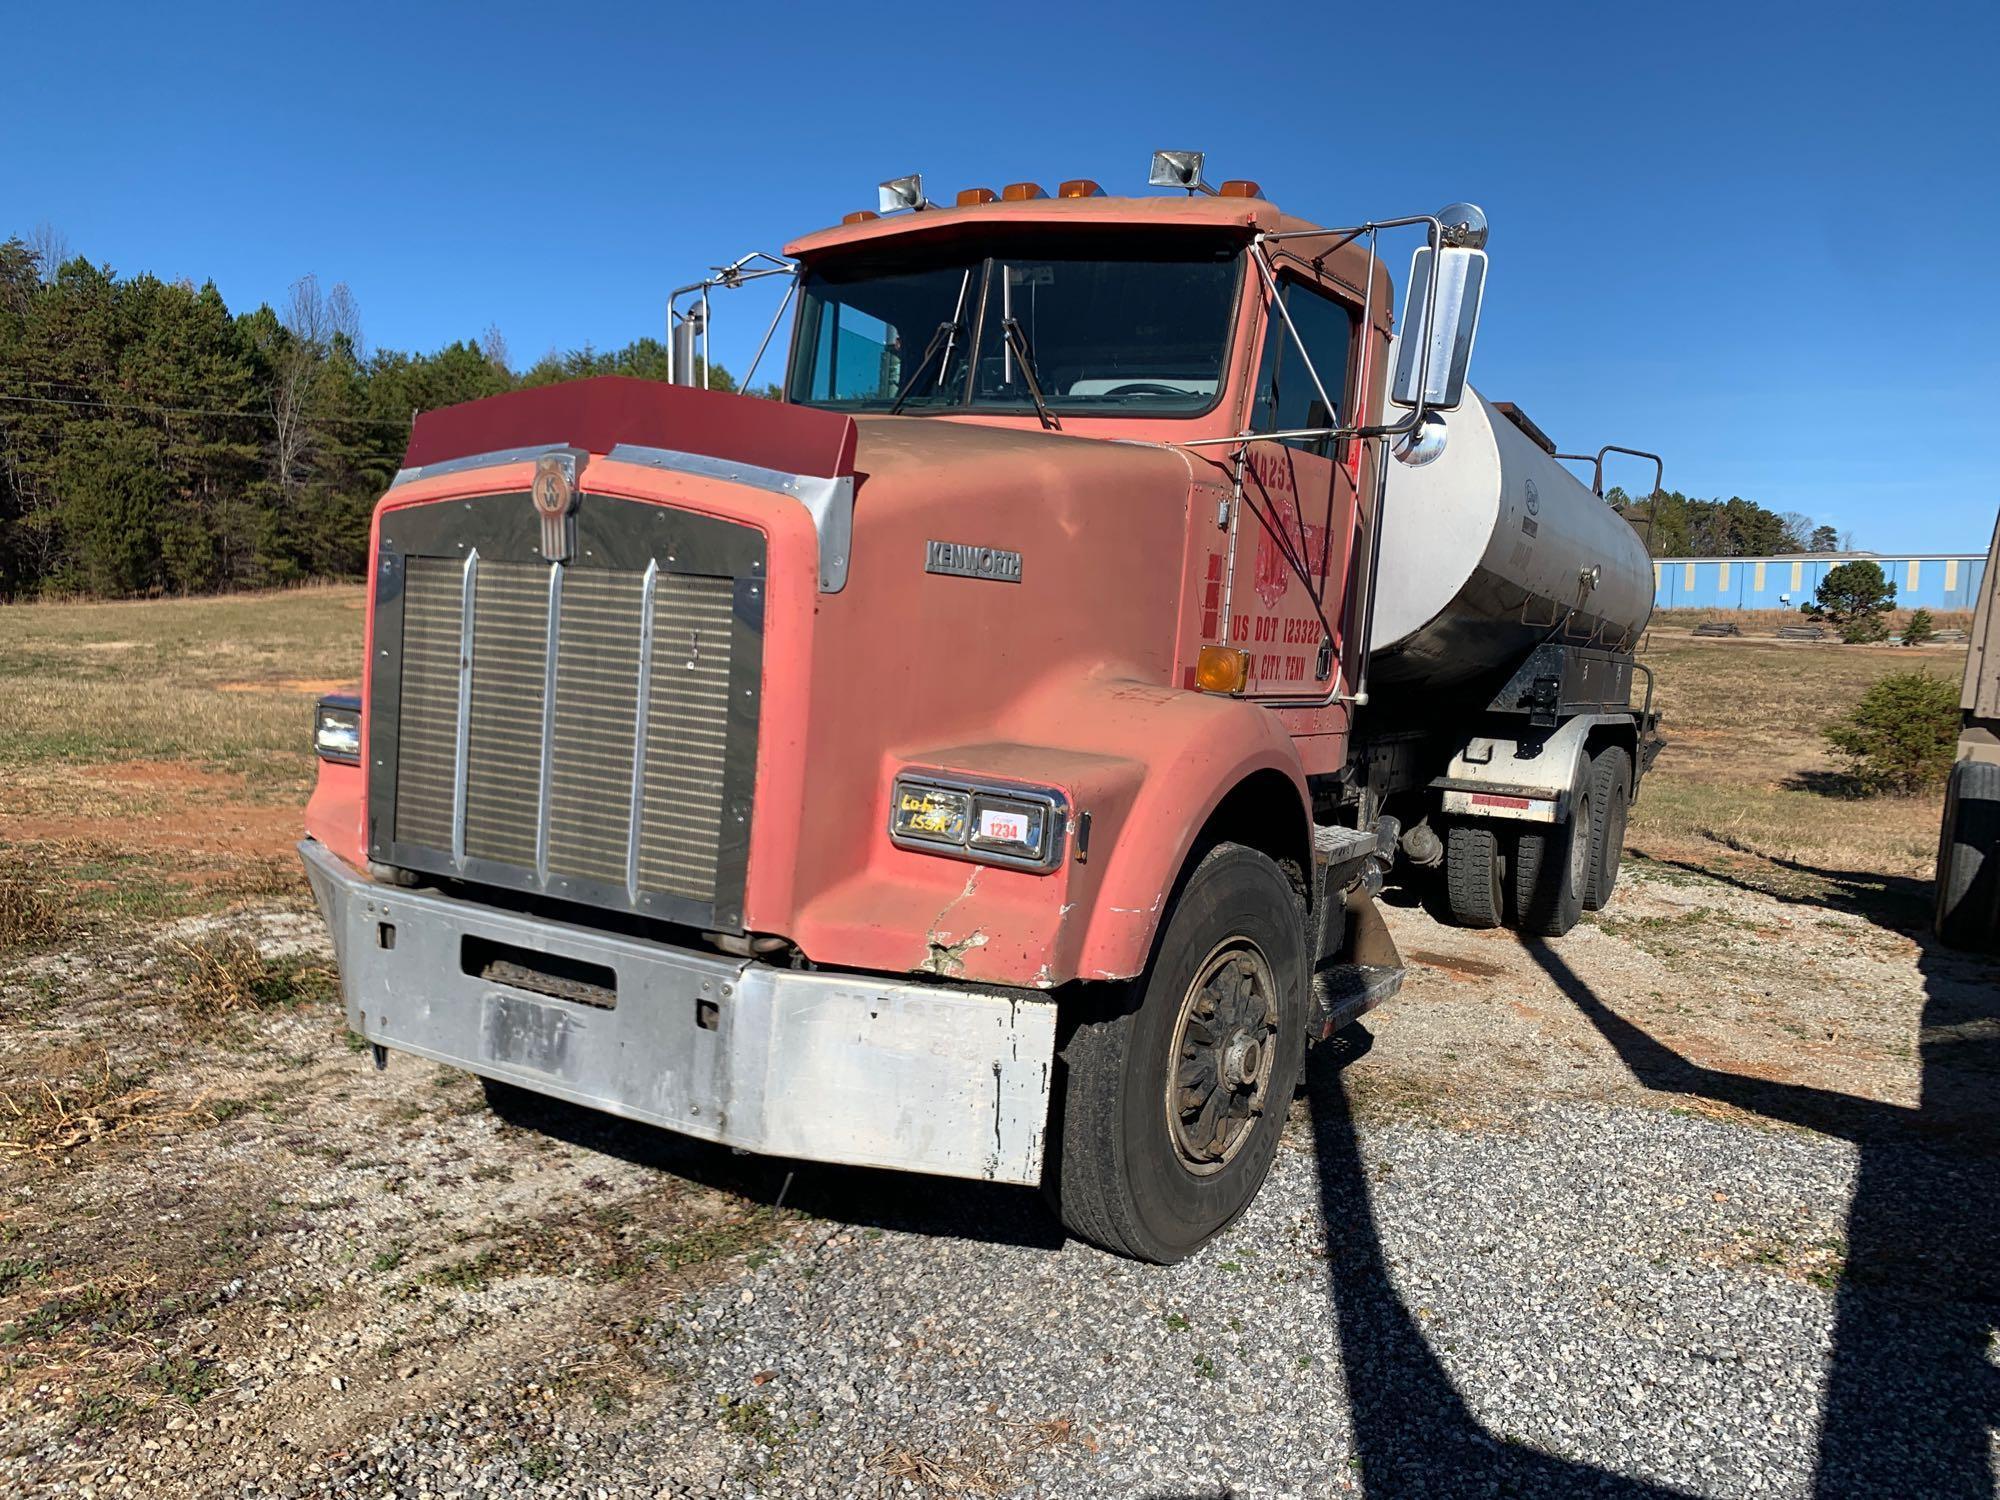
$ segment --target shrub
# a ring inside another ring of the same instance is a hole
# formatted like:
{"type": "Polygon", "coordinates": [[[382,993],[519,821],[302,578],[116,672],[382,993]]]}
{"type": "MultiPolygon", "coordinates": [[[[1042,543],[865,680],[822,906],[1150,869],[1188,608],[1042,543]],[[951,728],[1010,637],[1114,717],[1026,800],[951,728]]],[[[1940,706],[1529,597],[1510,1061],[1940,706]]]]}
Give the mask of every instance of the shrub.
{"type": "Polygon", "coordinates": [[[1880,614],[1862,614],[1838,623],[1837,628],[1844,643],[1855,644],[1875,643],[1886,640],[1889,634],[1888,622],[1880,614]]]}
{"type": "Polygon", "coordinates": [[[1846,718],[1826,726],[1822,733],[1836,754],[1847,760],[1856,783],[1864,793],[1918,793],[1941,783],[1949,774],[1960,726],[1959,684],[1927,671],[1891,673],[1870,686],[1846,718]]]}
{"type": "Polygon", "coordinates": [[[1933,617],[1928,609],[1919,607],[1913,613],[1902,633],[1902,644],[1906,646],[1920,645],[1932,639],[1937,634],[1933,617]]]}
{"type": "Polygon", "coordinates": [[[1817,587],[1815,599],[1801,606],[1803,613],[1816,620],[1823,620],[1837,627],[1844,641],[1851,643],[1884,640],[1888,629],[1882,617],[1894,603],[1895,589],[1876,562],[1859,561],[1842,564],[1829,570],[1817,587]]]}

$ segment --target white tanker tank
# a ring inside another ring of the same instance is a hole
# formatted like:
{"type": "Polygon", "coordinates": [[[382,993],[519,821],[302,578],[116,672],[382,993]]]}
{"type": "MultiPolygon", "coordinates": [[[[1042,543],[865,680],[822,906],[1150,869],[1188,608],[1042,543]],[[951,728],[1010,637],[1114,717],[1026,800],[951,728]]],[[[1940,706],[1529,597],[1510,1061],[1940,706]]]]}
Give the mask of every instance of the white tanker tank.
{"type": "Polygon", "coordinates": [[[1444,417],[1447,439],[1443,454],[1420,468],[1389,460],[1371,642],[1370,689],[1401,697],[1412,686],[1431,687],[1509,672],[1542,640],[1630,651],[1651,613],[1654,591],[1649,553],[1632,526],[1509,417],[1468,387],[1460,408],[1444,417]]]}

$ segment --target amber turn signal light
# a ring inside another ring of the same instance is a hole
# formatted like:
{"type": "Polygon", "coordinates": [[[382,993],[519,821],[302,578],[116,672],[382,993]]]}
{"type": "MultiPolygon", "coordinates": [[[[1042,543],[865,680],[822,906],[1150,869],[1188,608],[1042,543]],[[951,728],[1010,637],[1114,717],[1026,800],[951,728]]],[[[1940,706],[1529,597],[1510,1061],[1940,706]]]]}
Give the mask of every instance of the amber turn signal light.
{"type": "Polygon", "coordinates": [[[1243,649],[1218,646],[1202,646],[1199,651],[1195,675],[1196,687],[1202,691],[1217,693],[1234,693],[1242,691],[1247,682],[1249,653],[1243,649]]]}
{"type": "Polygon", "coordinates": [[[955,205],[960,207],[981,205],[996,202],[998,196],[992,189],[983,187],[972,187],[959,190],[956,196],[955,205]]]}
{"type": "Polygon", "coordinates": [[[1005,201],[1012,202],[1026,201],[1043,198],[1045,194],[1039,185],[1031,182],[1022,182],[1005,185],[1001,196],[1005,201]]]}

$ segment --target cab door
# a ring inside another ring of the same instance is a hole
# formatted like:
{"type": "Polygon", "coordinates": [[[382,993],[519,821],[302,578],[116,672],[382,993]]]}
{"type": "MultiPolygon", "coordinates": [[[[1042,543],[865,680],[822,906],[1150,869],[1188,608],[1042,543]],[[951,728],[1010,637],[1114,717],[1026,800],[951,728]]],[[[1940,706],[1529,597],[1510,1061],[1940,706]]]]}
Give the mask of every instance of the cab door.
{"type": "MultiPolygon", "coordinates": [[[[1247,444],[1229,569],[1230,601],[1227,643],[1249,652],[1248,697],[1279,700],[1316,699],[1330,692],[1343,646],[1341,610],[1352,547],[1357,452],[1359,444],[1336,444],[1325,438],[1276,438],[1247,444]]],[[[1275,303],[1269,305],[1248,430],[1273,433],[1347,423],[1358,314],[1350,303],[1305,278],[1280,274],[1277,288],[1299,338],[1293,338],[1275,303]]]]}

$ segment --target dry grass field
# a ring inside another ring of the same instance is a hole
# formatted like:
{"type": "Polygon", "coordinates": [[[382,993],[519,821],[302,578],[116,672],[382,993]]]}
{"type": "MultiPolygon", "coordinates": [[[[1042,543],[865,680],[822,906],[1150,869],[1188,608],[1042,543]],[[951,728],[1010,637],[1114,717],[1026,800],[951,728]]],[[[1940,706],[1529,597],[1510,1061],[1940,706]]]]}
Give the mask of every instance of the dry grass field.
{"type": "Polygon", "coordinates": [[[0,945],[44,944],[80,929],[210,910],[240,898],[304,891],[291,849],[313,773],[308,741],[314,696],[359,680],[362,590],[328,587],[281,593],[184,601],[14,606],[0,609],[0,945]]]}
{"type": "MultiPolygon", "coordinates": [[[[1798,610],[1761,610],[1714,608],[1675,608],[1656,611],[1651,620],[1652,628],[1671,632],[1689,630],[1703,623],[1725,623],[1737,625],[1745,635],[1754,638],[1771,638],[1780,626],[1807,623],[1798,610]]],[[[1934,628],[1939,631],[1969,630],[1971,610],[1932,610],[1934,628]]],[[[1914,609],[1892,609],[1884,616],[1890,633],[1901,633],[1913,613],[1914,609]]]]}
{"type": "MultiPolygon", "coordinates": [[[[0,609],[0,943],[43,942],[84,925],[199,913],[255,897],[304,894],[291,850],[313,769],[306,742],[313,697],[359,679],[361,590],[328,587],[265,595],[148,603],[38,605],[0,609]]],[[[1832,876],[1926,876],[1934,853],[1938,809],[1931,799],[1847,800],[1830,794],[1832,764],[1817,732],[1883,673],[1915,667],[1957,677],[1964,648],[1854,647],[1690,638],[1665,628],[1653,632],[1641,659],[1655,671],[1669,745],[1633,816],[1629,847],[1659,862],[1722,863],[1792,890],[1832,876]]]]}
{"type": "MultiPolygon", "coordinates": [[[[361,590],[326,587],[274,594],[169,602],[21,606],[0,610],[0,947],[38,947],[134,921],[193,915],[251,899],[306,899],[291,847],[313,770],[305,744],[313,697],[359,679],[361,590]]],[[[1628,843],[1634,855],[1664,863],[1715,867],[1789,893],[1825,895],[1838,884],[1927,876],[1935,849],[1937,809],[1932,799],[1843,799],[1818,731],[1882,674],[1915,667],[1954,677],[1962,671],[1963,647],[1857,647],[1693,638],[1666,627],[1651,633],[1641,659],[1655,671],[1669,745],[1634,812],[1628,843]]]]}
{"type": "Polygon", "coordinates": [[[1628,830],[1627,850],[1654,861],[1728,873],[1779,893],[1828,899],[1843,889],[1896,887],[1908,895],[1910,880],[1928,881],[1934,864],[1941,807],[1940,796],[1847,798],[1819,730],[1849,709],[1872,682],[1894,671],[1923,670],[1956,680],[1964,673],[1964,647],[1920,648],[1697,638],[1654,631],[1639,659],[1655,672],[1667,746],[1643,789],[1628,830]]]}

